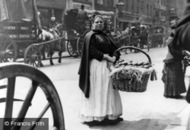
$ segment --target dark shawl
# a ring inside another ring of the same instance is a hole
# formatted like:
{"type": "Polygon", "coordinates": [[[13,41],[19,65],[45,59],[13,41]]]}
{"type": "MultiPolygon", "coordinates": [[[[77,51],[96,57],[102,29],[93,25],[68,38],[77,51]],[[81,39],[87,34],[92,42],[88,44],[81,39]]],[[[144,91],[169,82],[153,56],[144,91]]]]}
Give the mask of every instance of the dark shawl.
{"type": "Polygon", "coordinates": [[[95,32],[91,31],[88,33],[87,33],[84,39],[82,54],[81,59],[79,70],[78,75],[79,73],[79,86],[80,88],[88,99],[89,95],[90,87],[89,72],[89,48],[90,40],[93,34],[94,36],[95,32]]]}
{"type": "MultiPolygon", "coordinates": [[[[92,36],[98,33],[98,32],[91,31],[87,33],[84,39],[84,41],[82,53],[81,61],[79,69],[79,86],[80,88],[83,92],[86,98],[88,98],[90,94],[89,95],[90,89],[90,82],[89,75],[90,71],[89,68],[90,70],[89,61],[90,60],[89,51],[90,41],[92,36]]],[[[115,47],[115,51],[118,48],[113,42],[110,38],[108,39],[112,42],[110,43],[115,47]]],[[[114,54],[116,56],[116,60],[118,60],[120,55],[120,53],[118,52],[114,54]]]]}

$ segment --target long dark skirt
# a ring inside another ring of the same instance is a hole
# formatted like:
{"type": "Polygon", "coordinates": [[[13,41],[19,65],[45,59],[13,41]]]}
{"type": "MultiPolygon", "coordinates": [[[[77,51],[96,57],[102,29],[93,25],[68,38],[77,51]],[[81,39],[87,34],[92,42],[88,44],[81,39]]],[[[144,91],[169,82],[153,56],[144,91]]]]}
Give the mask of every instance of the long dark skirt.
{"type": "Polygon", "coordinates": [[[181,95],[179,94],[186,92],[186,90],[184,78],[184,73],[182,67],[182,63],[180,62],[172,62],[170,63],[166,63],[164,66],[162,80],[164,83],[164,96],[169,97],[176,97],[181,95]]]}

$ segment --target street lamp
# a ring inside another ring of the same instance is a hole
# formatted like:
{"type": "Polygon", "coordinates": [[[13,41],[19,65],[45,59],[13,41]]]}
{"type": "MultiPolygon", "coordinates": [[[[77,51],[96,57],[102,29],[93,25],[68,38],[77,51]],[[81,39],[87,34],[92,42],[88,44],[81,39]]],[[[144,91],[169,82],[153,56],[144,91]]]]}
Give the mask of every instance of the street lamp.
{"type": "Polygon", "coordinates": [[[119,0],[117,4],[116,5],[115,15],[114,20],[114,32],[116,32],[117,23],[118,15],[119,11],[123,10],[124,4],[123,0],[119,0]]]}

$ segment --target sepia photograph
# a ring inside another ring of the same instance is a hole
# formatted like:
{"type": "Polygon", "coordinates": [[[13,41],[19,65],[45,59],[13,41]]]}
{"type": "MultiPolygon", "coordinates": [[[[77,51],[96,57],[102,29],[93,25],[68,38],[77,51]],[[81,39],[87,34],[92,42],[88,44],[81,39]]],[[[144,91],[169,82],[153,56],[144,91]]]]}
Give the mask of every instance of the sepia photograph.
{"type": "Polygon", "coordinates": [[[190,0],[0,0],[0,130],[190,130],[190,44],[190,11],[190,0]]]}

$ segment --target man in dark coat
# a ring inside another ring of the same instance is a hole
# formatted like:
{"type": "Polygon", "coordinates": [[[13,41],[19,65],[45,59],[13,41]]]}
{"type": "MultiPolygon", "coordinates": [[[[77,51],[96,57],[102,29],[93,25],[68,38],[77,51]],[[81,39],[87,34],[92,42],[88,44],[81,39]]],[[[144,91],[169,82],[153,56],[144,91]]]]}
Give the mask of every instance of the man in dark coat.
{"type": "Polygon", "coordinates": [[[78,29],[78,33],[83,34],[83,33],[85,30],[85,24],[87,23],[84,23],[88,20],[88,16],[86,11],[84,10],[85,6],[83,5],[81,5],[81,8],[79,12],[78,13],[77,17],[78,29]]]}

